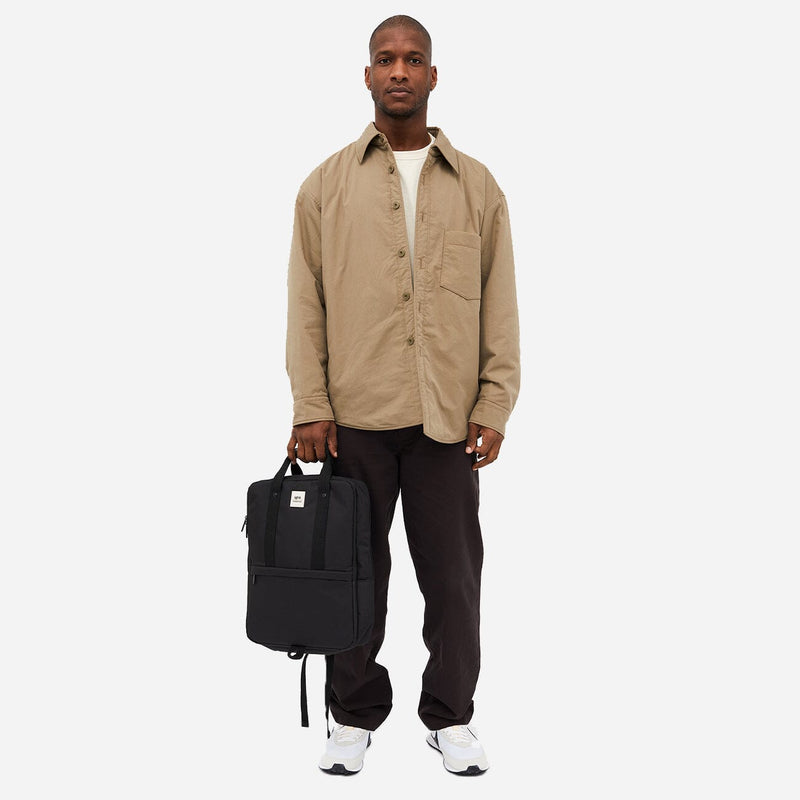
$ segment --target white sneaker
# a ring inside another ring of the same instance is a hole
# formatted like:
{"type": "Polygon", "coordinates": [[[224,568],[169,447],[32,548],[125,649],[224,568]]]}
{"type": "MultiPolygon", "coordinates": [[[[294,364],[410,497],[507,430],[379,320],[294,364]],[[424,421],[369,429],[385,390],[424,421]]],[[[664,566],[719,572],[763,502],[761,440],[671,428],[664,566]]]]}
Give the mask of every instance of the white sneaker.
{"type": "Polygon", "coordinates": [[[360,771],[363,765],[364,755],[367,748],[371,743],[371,732],[361,728],[344,725],[337,725],[332,732],[326,743],[326,751],[321,758],[319,765],[320,769],[330,774],[351,775],[360,771]]]}
{"type": "Polygon", "coordinates": [[[426,740],[428,744],[442,754],[444,766],[449,772],[461,775],[479,775],[486,771],[489,766],[487,758],[482,746],[470,729],[465,725],[455,725],[436,731],[430,731],[426,740]]]}

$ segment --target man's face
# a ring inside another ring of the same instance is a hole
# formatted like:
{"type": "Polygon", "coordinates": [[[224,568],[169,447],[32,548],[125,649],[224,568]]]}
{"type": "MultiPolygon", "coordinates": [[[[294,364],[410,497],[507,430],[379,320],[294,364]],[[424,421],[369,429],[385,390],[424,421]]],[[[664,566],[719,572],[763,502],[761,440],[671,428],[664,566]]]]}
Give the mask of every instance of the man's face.
{"type": "Polygon", "coordinates": [[[436,67],[430,65],[430,51],[424,37],[415,31],[401,27],[385,29],[375,36],[370,54],[371,64],[365,70],[365,82],[378,109],[389,117],[409,118],[425,107],[431,90],[435,87],[437,80],[436,67]]]}

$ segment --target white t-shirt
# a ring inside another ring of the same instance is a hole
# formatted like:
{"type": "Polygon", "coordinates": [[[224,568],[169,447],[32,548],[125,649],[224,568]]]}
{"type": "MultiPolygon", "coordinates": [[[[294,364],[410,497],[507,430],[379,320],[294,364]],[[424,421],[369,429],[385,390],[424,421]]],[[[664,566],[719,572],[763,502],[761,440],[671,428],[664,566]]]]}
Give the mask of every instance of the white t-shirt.
{"type": "Polygon", "coordinates": [[[413,284],[413,261],[415,230],[417,192],[420,173],[431,146],[435,140],[429,133],[430,141],[428,145],[422,149],[409,151],[393,151],[400,177],[408,236],[409,261],[411,268],[412,286],[413,284]]]}

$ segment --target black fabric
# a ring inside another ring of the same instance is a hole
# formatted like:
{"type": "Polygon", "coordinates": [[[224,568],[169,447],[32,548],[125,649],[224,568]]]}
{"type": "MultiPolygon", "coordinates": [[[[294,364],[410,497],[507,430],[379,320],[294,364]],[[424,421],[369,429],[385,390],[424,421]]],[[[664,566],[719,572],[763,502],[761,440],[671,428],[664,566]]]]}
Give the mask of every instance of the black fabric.
{"type": "MultiPolygon", "coordinates": [[[[374,583],[371,550],[371,522],[370,499],[366,483],[360,480],[333,475],[333,459],[326,447],[326,454],[320,474],[304,475],[299,466],[286,459],[274,478],[251,483],[247,493],[248,580],[246,630],[249,639],[272,650],[286,652],[292,658],[303,658],[301,677],[301,725],[308,726],[305,680],[305,657],[309,654],[331,654],[345,651],[369,641],[374,619],[374,583]],[[284,474],[291,464],[292,476],[284,474]]],[[[329,691],[326,679],[326,712],[329,691]]]]}
{"type": "Polygon", "coordinates": [[[465,453],[465,442],[441,443],[425,436],[422,425],[386,430],[365,430],[337,424],[338,456],[334,464],[334,474],[364,480],[369,490],[372,513],[372,555],[375,579],[375,619],[369,643],[333,656],[334,669],[329,709],[336,722],[376,731],[392,709],[392,688],[387,668],[377,661],[384,638],[391,559],[389,537],[398,498],[402,495],[403,521],[418,583],[425,600],[422,636],[430,657],[423,673],[418,713],[429,731],[470,722],[474,709],[474,697],[480,668],[480,588],[483,557],[482,534],[479,519],[479,471],[472,469],[477,455],[465,453]]]}
{"type": "Polygon", "coordinates": [[[330,706],[332,686],[333,664],[333,655],[325,655],[326,663],[325,697],[325,711],[327,734],[329,739],[331,734],[329,719],[330,717],[330,706]]]}
{"type": "Polygon", "coordinates": [[[308,727],[309,725],[307,702],[306,671],[306,667],[308,656],[308,652],[303,656],[301,672],[301,687],[300,692],[301,714],[301,726],[308,727]]]}

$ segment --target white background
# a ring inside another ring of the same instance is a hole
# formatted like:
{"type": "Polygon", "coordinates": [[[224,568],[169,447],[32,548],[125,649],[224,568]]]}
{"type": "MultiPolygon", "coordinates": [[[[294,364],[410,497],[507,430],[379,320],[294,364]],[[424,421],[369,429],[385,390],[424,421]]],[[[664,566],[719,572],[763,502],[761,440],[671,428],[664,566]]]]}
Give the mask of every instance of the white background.
{"type": "Polygon", "coordinates": [[[798,491],[800,439],[798,373],[798,27],[789,2],[536,2],[515,8],[510,2],[387,3],[140,2],[7,2],[0,13],[2,429],[2,794],[9,797],[262,797],[293,789],[369,795],[506,792],[540,798],[796,798],[798,794],[798,491]],[[455,146],[487,164],[508,196],[514,238],[522,331],[523,385],[498,462],[480,472],[484,539],[483,667],[474,716],[493,768],[477,782],[447,776],[415,713],[425,652],[420,640],[422,609],[397,508],[388,638],[383,653],[395,686],[395,709],[376,736],[361,776],[344,782],[316,770],[324,742],[321,657],[310,662],[311,729],[299,727],[299,664],[247,641],[244,630],[246,540],[240,532],[248,483],[275,474],[290,434],[291,394],[284,368],[285,287],[294,197],[302,179],[323,159],[358,136],[374,113],[363,79],[369,33],[383,18],[399,12],[415,15],[431,32],[440,81],[430,100],[428,123],[441,126],[455,146]]]}

